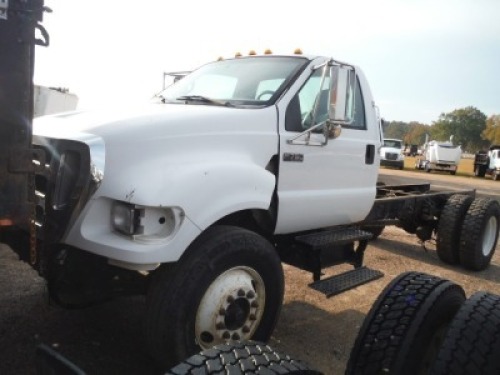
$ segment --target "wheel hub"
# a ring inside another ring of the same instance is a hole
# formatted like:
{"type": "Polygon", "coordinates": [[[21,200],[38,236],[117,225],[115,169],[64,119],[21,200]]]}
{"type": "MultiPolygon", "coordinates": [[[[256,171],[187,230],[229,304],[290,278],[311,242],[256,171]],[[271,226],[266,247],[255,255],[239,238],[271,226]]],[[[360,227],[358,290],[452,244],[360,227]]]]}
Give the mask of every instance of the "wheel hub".
{"type": "Polygon", "coordinates": [[[255,332],[263,315],[265,300],[265,291],[262,279],[255,270],[247,267],[235,267],[218,276],[209,287],[202,298],[197,313],[195,331],[197,342],[203,349],[231,340],[243,340],[250,339],[255,332]]]}

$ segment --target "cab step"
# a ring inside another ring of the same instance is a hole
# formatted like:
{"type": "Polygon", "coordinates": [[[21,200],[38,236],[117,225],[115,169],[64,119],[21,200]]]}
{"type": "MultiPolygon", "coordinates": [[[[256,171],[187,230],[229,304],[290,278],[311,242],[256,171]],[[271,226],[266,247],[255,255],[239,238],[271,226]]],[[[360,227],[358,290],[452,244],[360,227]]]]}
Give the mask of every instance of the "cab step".
{"type": "Polygon", "coordinates": [[[328,247],[349,244],[355,241],[365,241],[369,240],[373,237],[372,233],[357,228],[353,228],[346,228],[330,230],[299,236],[295,238],[296,241],[313,249],[320,249],[328,247]]]}
{"type": "Polygon", "coordinates": [[[325,279],[316,281],[310,284],[309,287],[325,294],[327,298],[328,298],[361,285],[380,278],[384,276],[382,272],[368,268],[364,266],[325,279]]]}

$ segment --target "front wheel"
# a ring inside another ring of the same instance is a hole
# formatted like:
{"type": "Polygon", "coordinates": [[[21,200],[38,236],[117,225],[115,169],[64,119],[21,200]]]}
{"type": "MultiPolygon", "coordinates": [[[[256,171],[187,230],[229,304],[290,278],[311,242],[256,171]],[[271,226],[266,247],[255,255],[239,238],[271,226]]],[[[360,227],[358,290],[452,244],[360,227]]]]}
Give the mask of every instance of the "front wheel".
{"type": "Polygon", "coordinates": [[[227,226],[217,226],[207,230],[188,249],[174,269],[160,269],[152,281],[148,298],[146,317],[146,337],[150,352],[160,365],[167,368],[202,350],[231,341],[250,340],[267,341],[275,327],[283,300],[284,278],[280,260],[274,248],[267,240],[255,233],[244,229],[227,226]]]}

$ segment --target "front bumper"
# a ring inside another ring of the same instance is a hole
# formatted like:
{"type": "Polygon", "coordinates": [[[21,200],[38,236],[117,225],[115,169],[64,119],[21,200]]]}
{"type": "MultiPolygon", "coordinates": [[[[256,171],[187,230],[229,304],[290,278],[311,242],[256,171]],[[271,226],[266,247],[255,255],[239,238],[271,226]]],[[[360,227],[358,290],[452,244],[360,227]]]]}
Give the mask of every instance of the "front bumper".
{"type": "Polygon", "coordinates": [[[405,168],[404,167],[404,160],[391,160],[381,159],[380,161],[380,165],[383,166],[393,167],[401,169],[405,168]]]}

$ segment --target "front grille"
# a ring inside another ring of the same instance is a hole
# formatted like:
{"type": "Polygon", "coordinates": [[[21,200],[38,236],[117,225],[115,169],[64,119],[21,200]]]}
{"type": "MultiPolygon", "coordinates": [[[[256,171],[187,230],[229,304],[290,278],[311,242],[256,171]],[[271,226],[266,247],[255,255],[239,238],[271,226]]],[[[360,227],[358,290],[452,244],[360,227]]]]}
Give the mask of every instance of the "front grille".
{"type": "Polygon", "coordinates": [[[399,155],[400,154],[394,153],[386,153],[385,155],[387,160],[397,160],[399,155]]]}
{"type": "Polygon", "coordinates": [[[55,140],[37,137],[34,141],[34,147],[42,150],[45,155],[45,160],[33,160],[33,163],[39,165],[44,162],[45,168],[39,168],[35,176],[35,187],[36,211],[35,221],[38,238],[56,240],[64,234],[69,224],[72,212],[89,183],[90,169],[90,162],[89,149],[87,145],[79,142],[64,140],[55,140]]]}

